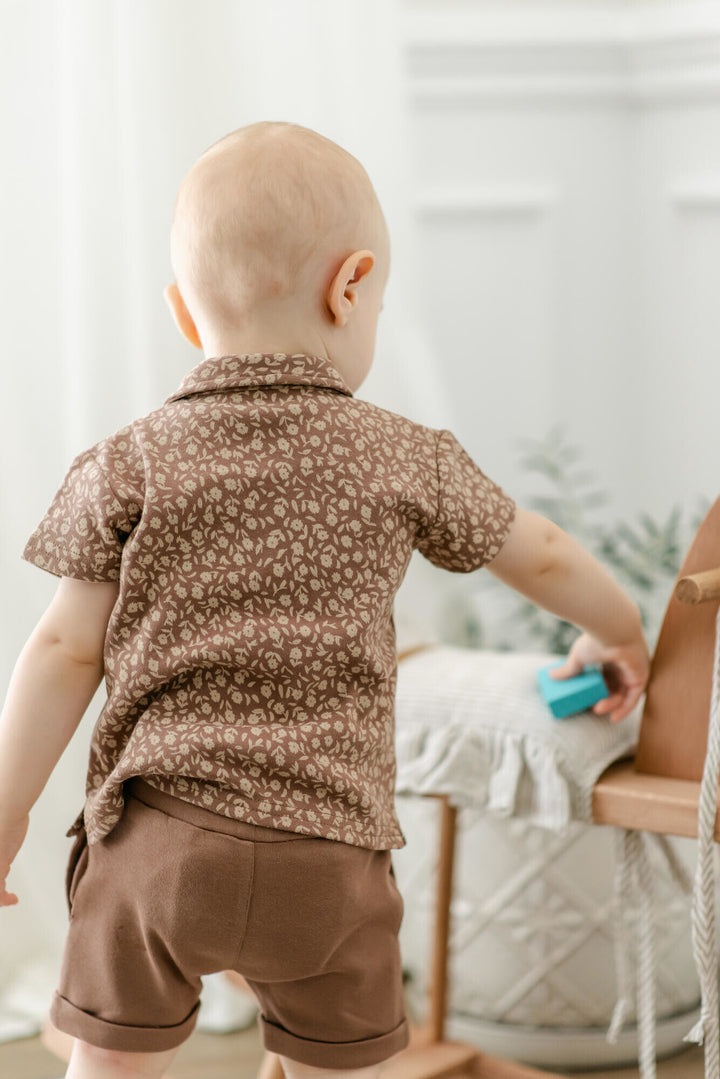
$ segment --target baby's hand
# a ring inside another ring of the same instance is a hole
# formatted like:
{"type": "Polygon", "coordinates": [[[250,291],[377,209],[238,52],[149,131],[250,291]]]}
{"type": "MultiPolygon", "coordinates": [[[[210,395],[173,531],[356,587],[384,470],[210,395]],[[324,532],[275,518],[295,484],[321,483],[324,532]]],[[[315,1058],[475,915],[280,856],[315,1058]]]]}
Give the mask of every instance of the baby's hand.
{"type": "Polygon", "coordinates": [[[604,646],[589,634],[583,633],[573,644],[564,663],[548,672],[552,678],[563,679],[579,675],[586,666],[601,663],[604,677],[611,695],[595,704],[593,711],[599,715],[609,714],[610,721],[616,722],[625,718],[633,709],[643,692],[648,681],[650,661],[647,646],[642,635],[625,644],[614,646],[604,646]]]}
{"type": "Polygon", "coordinates": [[[17,895],[10,893],[6,890],[6,881],[13,861],[24,841],[29,825],[29,813],[20,818],[10,821],[4,821],[0,816],[0,906],[16,905],[19,901],[17,895]]]}

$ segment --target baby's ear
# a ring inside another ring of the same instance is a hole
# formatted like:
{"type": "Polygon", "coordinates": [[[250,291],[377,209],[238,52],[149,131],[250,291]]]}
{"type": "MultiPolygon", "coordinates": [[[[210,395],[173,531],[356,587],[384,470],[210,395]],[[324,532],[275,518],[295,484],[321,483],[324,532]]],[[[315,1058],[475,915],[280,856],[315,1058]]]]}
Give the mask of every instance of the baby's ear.
{"type": "Polygon", "coordinates": [[[165,288],[163,294],[179,332],[194,346],[200,349],[203,347],[195,324],[187,308],[177,285],[173,283],[165,288]]]}
{"type": "Polygon", "coordinates": [[[349,316],[356,305],[358,299],[357,286],[372,270],[375,263],[375,257],[372,251],[365,250],[355,252],[346,258],[330,285],[326,297],[326,304],[336,325],[341,326],[345,325],[349,316]]]}

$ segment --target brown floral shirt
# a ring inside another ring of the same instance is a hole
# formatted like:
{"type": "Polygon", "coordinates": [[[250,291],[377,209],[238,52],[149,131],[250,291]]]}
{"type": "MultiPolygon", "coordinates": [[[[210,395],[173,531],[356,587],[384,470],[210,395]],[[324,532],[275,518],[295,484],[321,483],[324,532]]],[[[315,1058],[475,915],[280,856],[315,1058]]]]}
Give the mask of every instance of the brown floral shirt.
{"type": "Polygon", "coordinates": [[[119,595],[109,620],[104,648],[107,700],[92,732],[84,809],[67,835],[85,825],[90,844],[110,832],[123,813],[123,781],[138,774],[154,787],[225,816],[374,849],[401,847],[405,842],[394,811],[394,700],[396,672],[393,600],[415,548],[438,566],[461,572],[482,567],[498,553],[514,517],[514,502],[483,474],[448,431],[433,430],[354,397],[340,375],[325,358],[307,355],[257,354],[205,359],[194,368],[164,405],[76,456],[47,513],[24,547],[23,558],[56,575],[96,582],[119,580],[119,595]]]}

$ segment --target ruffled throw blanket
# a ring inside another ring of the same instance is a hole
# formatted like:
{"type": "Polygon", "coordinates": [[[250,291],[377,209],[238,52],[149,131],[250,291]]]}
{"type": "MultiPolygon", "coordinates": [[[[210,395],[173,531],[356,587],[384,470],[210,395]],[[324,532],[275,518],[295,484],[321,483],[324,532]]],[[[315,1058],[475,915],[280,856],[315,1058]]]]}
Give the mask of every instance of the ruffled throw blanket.
{"type": "Polygon", "coordinates": [[[561,658],[547,653],[496,653],[439,645],[411,654],[399,663],[396,703],[397,793],[402,794],[447,794],[454,805],[478,807],[495,816],[523,818],[537,825],[562,833],[574,821],[591,822],[591,793],[596,780],[611,763],[631,754],[638,740],[639,710],[618,724],[587,711],[560,721],[554,718],[538,692],[537,671],[561,658]]]}

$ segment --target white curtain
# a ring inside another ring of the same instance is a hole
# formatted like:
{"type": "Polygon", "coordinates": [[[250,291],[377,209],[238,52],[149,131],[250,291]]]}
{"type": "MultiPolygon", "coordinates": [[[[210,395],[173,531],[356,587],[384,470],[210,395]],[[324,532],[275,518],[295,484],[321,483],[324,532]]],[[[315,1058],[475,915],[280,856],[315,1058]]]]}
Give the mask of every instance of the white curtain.
{"type": "MultiPolygon", "coordinates": [[[[57,581],[19,560],[23,544],[48,505],[74,455],[132,419],[158,406],[202,356],[179,338],[165,307],[161,289],[170,282],[169,229],[177,186],[196,157],[222,134],[258,119],[284,119],[306,124],[339,142],[362,160],[375,182],[394,238],[393,271],[380,328],[376,368],[360,394],[434,426],[452,426],[451,409],[429,360],[413,299],[413,243],[396,0],[369,0],[353,5],[330,0],[56,0],[1,0],[0,9],[3,168],[0,172],[1,274],[4,331],[1,494],[4,526],[0,537],[3,589],[0,673],[3,692],[19,650],[54,592],[57,581]]],[[[82,806],[89,737],[103,699],[100,690],[32,813],[28,837],[10,872],[10,886],[21,902],[0,912],[0,1041],[38,1030],[54,988],[66,925],[63,879],[70,842],[64,833],[82,806]]]]}

